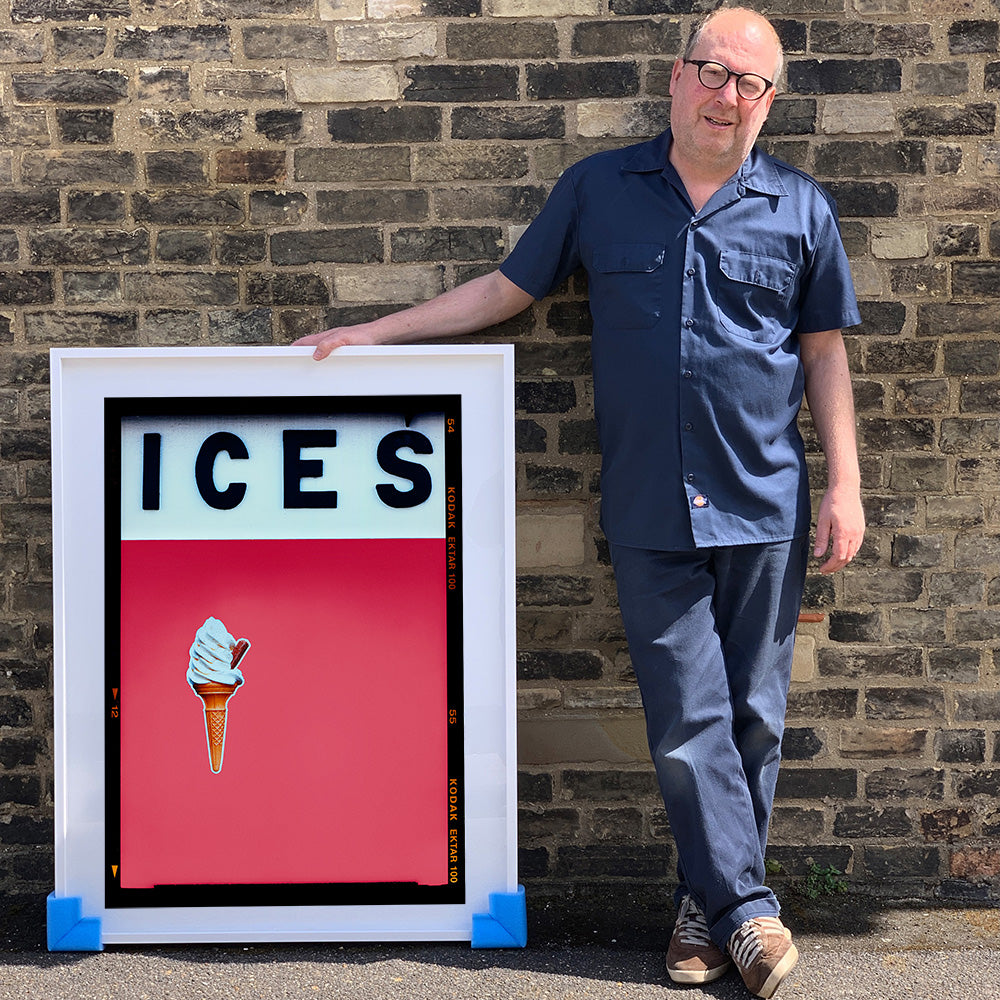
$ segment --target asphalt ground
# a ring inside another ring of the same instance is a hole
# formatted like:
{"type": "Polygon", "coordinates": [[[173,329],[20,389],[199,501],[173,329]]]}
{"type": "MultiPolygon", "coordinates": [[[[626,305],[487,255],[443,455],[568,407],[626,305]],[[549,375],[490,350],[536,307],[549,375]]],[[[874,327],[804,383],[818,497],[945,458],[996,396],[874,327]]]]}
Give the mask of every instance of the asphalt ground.
{"type": "MultiPolygon", "coordinates": [[[[112,947],[101,953],[49,953],[41,950],[0,952],[0,998],[14,1000],[274,1000],[333,997],[343,1000],[625,1000],[746,1000],[749,996],[735,971],[705,987],[675,987],[666,975],[663,962],[669,917],[662,927],[631,928],[621,912],[618,937],[607,937],[611,920],[594,929],[551,906],[549,922],[536,913],[527,949],[473,950],[466,944],[341,944],[112,947]],[[650,948],[652,936],[663,939],[650,948]]],[[[847,900],[815,921],[785,912],[801,956],[798,964],[776,995],[783,1000],[1000,1000],[1000,908],[874,907],[857,900],[847,900]]]]}

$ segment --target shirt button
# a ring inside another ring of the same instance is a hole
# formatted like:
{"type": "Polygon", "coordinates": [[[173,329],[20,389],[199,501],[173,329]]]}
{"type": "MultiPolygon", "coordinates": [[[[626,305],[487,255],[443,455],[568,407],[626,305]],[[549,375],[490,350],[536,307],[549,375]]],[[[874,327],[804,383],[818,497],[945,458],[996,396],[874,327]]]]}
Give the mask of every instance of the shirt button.
{"type": "Polygon", "coordinates": [[[693,320],[689,319],[688,319],[684,321],[684,327],[686,328],[690,328],[694,326],[693,320]]]}
{"type": "Polygon", "coordinates": [[[682,374],[684,379],[691,379],[693,376],[693,372],[690,370],[684,370],[682,374]]]}
{"type": "Polygon", "coordinates": [[[684,425],[684,429],[688,431],[692,430],[694,425],[690,422],[686,422],[684,425]]]}
{"type": "Polygon", "coordinates": [[[694,268],[688,268],[686,272],[687,276],[693,276],[697,273],[696,272],[694,268]]]}
{"type": "Polygon", "coordinates": [[[694,474],[687,474],[685,478],[686,478],[687,482],[692,483],[694,482],[695,478],[694,474]]]}

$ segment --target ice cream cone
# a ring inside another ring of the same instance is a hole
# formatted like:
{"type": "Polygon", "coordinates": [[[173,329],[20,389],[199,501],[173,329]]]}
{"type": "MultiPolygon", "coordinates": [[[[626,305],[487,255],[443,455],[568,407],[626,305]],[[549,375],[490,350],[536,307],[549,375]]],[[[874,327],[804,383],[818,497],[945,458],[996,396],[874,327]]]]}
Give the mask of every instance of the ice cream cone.
{"type": "Polygon", "coordinates": [[[228,709],[227,702],[239,685],[210,682],[191,685],[203,702],[211,769],[215,773],[219,773],[222,767],[228,709]]]}

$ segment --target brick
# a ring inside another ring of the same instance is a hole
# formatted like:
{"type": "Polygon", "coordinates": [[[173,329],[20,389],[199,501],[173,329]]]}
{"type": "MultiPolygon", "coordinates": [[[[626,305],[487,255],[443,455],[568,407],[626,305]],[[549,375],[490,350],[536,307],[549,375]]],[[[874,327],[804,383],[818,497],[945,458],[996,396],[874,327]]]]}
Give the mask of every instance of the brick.
{"type": "Polygon", "coordinates": [[[974,772],[955,774],[954,779],[955,794],[959,799],[972,798],[979,796],[987,796],[994,799],[1000,794],[1000,771],[994,770],[978,770],[974,772]]]}
{"type": "Polygon", "coordinates": [[[827,719],[847,719],[855,717],[857,711],[858,691],[849,689],[829,689],[799,690],[793,689],[789,692],[787,713],[790,718],[804,717],[810,719],[820,718],[827,719]]]}
{"type": "Polygon", "coordinates": [[[565,110],[558,106],[532,107],[458,107],[452,112],[451,136],[456,139],[532,139],[561,138],[565,136],[565,110]]]}
{"type": "Polygon", "coordinates": [[[932,52],[935,44],[932,35],[932,25],[924,23],[922,24],[883,24],[878,27],[875,44],[876,51],[884,55],[926,55],[932,52]]]}
{"type": "Polygon", "coordinates": [[[989,334],[995,332],[997,328],[996,308],[991,304],[972,303],[968,304],[956,303],[939,304],[923,303],[917,306],[917,335],[932,337],[965,334],[989,334]]]}
{"type": "Polygon", "coordinates": [[[781,750],[782,760],[795,761],[812,760],[824,753],[826,749],[825,738],[821,732],[811,727],[786,727],[782,739],[781,750]]]}
{"type": "Polygon", "coordinates": [[[544,204],[547,192],[544,188],[527,185],[506,185],[491,187],[484,186],[451,188],[435,193],[437,216],[443,220],[492,219],[528,223],[535,217],[544,204]]]}
{"type": "Polygon", "coordinates": [[[976,721],[975,722],[1000,720],[1000,693],[993,691],[955,691],[955,721],[960,722],[976,721]]]}
{"type": "Polygon", "coordinates": [[[252,60],[282,60],[290,53],[295,53],[295,58],[325,61],[330,59],[330,47],[327,33],[323,28],[305,24],[280,24],[276,25],[251,25],[242,29],[243,49],[246,58],[252,60]]]}
{"type": "Polygon", "coordinates": [[[994,261],[960,262],[952,266],[952,288],[955,295],[961,297],[996,298],[1000,292],[1000,262],[994,261]]]}
{"type": "Polygon", "coordinates": [[[201,63],[210,62],[229,61],[232,57],[229,29],[223,25],[202,24],[198,25],[170,25],[152,28],[127,26],[117,32],[114,50],[114,58],[163,61],[184,60],[201,63]]]}
{"type": "Polygon", "coordinates": [[[138,123],[141,130],[160,142],[195,142],[207,139],[228,144],[239,142],[242,138],[247,116],[245,111],[204,111],[198,110],[183,112],[150,109],[140,111],[138,123]]]}
{"type": "Polygon", "coordinates": [[[465,144],[416,147],[413,153],[413,179],[422,181],[485,180],[520,178],[528,172],[528,156],[523,148],[506,144],[469,143],[465,144]]]}
{"type": "Polygon", "coordinates": [[[797,60],[790,63],[786,71],[789,92],[814,94],[900,92],[901,86],[902,64],[896,59],[876,59],[866,60],[841,59],[837,60],[797,60]]]}
{"type": "Polygon", "coordinates": [[[118,17],[129,17],[131,13],[130,0],[11,0],[11,18],[14,23],[45,21],[76,21],[99,20],[118,17]]]}
{"type": "Polygon", "coordinates": [[[77,143],[106,144],[112,142],[114,131],[115,113],[108,109],[60,109],[55,112],[60,140],[65,143],[77,143]]]}
{"type": "Polygon", "coordinates": [[[120,273],[90,272],[64,271],[62,277],[63,291],[67,305],[119,304],[124,300],[120,273]]]}
{"type": "MultiPolygon", "coordinates": [[[[256,225],[296,225],[304,216],[308,206],[307,196],[301,192],[273,191],[257,191],[250,194],[250,221],[256,225]]],[[[336,221],[321,218],[320,221],[336,221]]],[[[348,221],[363,221],[361,220],[344,220],[348,221]]],[[[370,192],[374,196],[376,192],[370,192]]]]}
{"type": "Polygon", "coordinates": [[[853,769],[815,768],[794,768],[782,767],[779,773],[776,792],[776,799],[823,799],[829,797],[840,799],[853,799],[858,793],[858,775],[853,769]]]}
{"type": "Polygon", "coordinates": [[[139,68],[137,87],[137,98],[144,103],[159,103],[186,102],[191,100],[190,77],[189,70],[185,68],[153,67],[154,68],[139,68]]]}
{"type": "Polygon", "coordinates": [[[899,193],[896,185],[890,182],[846,181],[833,181],[823,184],[836,201],[841,216],[859,216],[890,217],[897,215],[899,204],[899,193]]]}
{"type": "MultiPolygon", "coordinates": [[[[103,27],[95,27],[73,28],[57,28],[52,31],[53,50],[57,61],[76,62],[94,60],[103,55],[106,48],[108,37],[108,29],[103,27]]],[[[42,36],[36,32],[31,34],[35,44],[41,44],[42,36]]],[[[12,60],[8,57],[4,60],[24,62],[37,60],[25,58],[12,60]]],[[[29,54],[30,48],[25,54],[29,54]]]]}
{"type": "Polygon", "coordinates": [[[520,681],[553,679],[562,680],[576,680],[599,679],[603,676],[604,660],[597,654],[588,650],[520,650],[517,655],[517,676],[520,681]]]}
{"type": "Polygon", "coordinates": [[[919,648],[908,647],[892,648],[872,648],[824,647],[818,651],[819,670],[823,676],[850,678],[877,676],[920,677],[923,672],[921,652],[919,648]]]}
{"type": "Polygon", "coordinates": [[[74,229],[51,229],[29,233],[28,247],[31,264],[58,265],[146,264],[149,260],[149,233],[145,230],[74,229]]]}
{"type": "MultiPolygon", "coordinates": [[[[896,384],[895,405],[897,413],[917,415],[945,413],[950,405],[950,382],[943,378],[903,378],[896,384]]],[[[943,489],[943,470],[946,464],[931,456],[894,456],[893,474],[898,480],[890,484],[895,489],[905,492],[910,488],[903,485],[908,477],[929,476],[934,483],[940,483],[943,489]]],[[[884,353],[881,358],[882,364],[888,359],[884,353]]]]}
{"type": "Polygon", "coordinates": [[[6,224],[57,224],[60,220],[59,193],[55,190],[35,190],[13,191],[0,191],[0,216],[6,224]]]}
{"type": "Polygon", "coordinates": [[[652,768],[640,771],[612,770],[585,770],[569,769],[561,771],[560,782],[564,797],[572,800],[597,801],[630,801],[659,798],[659,788],[652,768]]]}
{"type": "Polygon", "coordinates": [[[342,62],[368,61],[383,62],[405,59],[433,58],[438,55],[437,46],[438,29],[434,24],[422,24],[417,22],[401,23],[381,23],[358,25],[345,24],[335,27],[334,32],[338,60],[342,62]]]}
{"type": "Polygon", "coordinates": [[[451,23],[446,26],[446,50],[449,58],[459,60],[478,60],[487,52],[491,58],[512,59],[535,59],[554,58],[558,53],[558,39],[555,23],[523,22],[504,23],[495,21],[481,21],[466,23],[451,23]]]}
{"type": "Polygon", "coordinates": [[[942,607],[968,605],[981,603],[985,596],[985,577],[983,573],[969,572],[956,572],[952,573],[935,573],[930,576],[929,596],[932,606],[942,607]]]}
{"type": "Polygon", "coordinates": [[[842,756],[850,759],[859,758],[908,757],[921,756],[927,740],[927,732],[923,730],[895,729],[879,729],[869,726],[862,727],[849,727],[842,730],[840,740],[840,751],[842,756]]]}
{"type": "Polygon", "coordinates": [[[0,271],[0,305],[16,306],[48,304],[54,302],[54,285],[52,272],[44,271],[0,271]]]}
{"type": "Polygon", "coordinates": [[[583,564],[585,555],[584,538],[584,521],[581,514],[531,514],[523,513],[517,517],[517,564],[519,569],[535,569],[545,567],[576,567],[583,564]]]}
{"type": "Polygon", "coordinates": [[[399,82],[394,66],[377,65],[345,66],[319,69],[292,67],[287,72],[289,90],[300,104],[352,104],[370,101],[397,101],[400,96],[399,82]]]}
{"type": "Polygon", "coordinates": [[[564,413],[574,408],[578,404],[576,391],[573,381],[546,379],[539,381],[531,381],[519,380],[515,385],[515,409],[531,413],[564,413]]]}
{"type": "MultiPolygon", "coordinates": [[[[898,688],[868,688],[865,699],[865,709],[867,718],[889,720],[934,717],[944,718],[945,712],[944,692],[940,688],[920,687],[900,687],[898,688]]],[[[943,641],[943,637],[937,641],[943,641]]]]}
{"type": "Polygon", "coordinates": [[[877,838],[904,837],[912,832],[912,824],[906,810],[902,808],[890,808],[882,809],[865,806],[844,806],[834,818],[834,835],[848,839],[857,838],[877,838]]]}
{"type": "Polygon", "coordinates": [[[242,101],[283,101],[286,97],[285,73],[250,70],[207,70],[203,84],[206,95],[242,101]]]}
{"type": "MultiPolygon", "coordinates": [[[[976,451],[993,451],[997,449],[998,435],[1000,431],[1000,420],[982,418],[966,419],[950,418],[942,421],[940,443],[941,451],[947,454],[965,454],[976,451]]],[[[979,409],[978,401],[974,399],[965,401],[971,409],[979,409]]]]}
{"type": "Polygon", "coordinates": [[[0,112],[0,140],[13,146],[49,146],[50,138],[47,115],[44,110],[33,109],[19,110],[11,112],[0,112]]]}
{"type": "Polygon", "coordinates": [[[887,848],[865,847],[865,872],[872,878],[930,877],[939,874],[941,867],[941,859],[939,851],[934,848],[897,847],[887,848]]]}
{"type": "Polygon", "coordinates": [[[993,459],[971,459],[960,459],[956,464],[956,492],[960,494],[967,493],[996,492],[1000,487],[1000,461],[993,459]]]}
{"type": "Polygon", "coordinates": [[[201,15],[225,21],[240,19],[254,19],[281,18],[311,14],[314,8],[313,0],[200,0],[201,15]]]}
{"type": "Polygon", "coordinates": [[[287,273],[252,274],[247,277],[247,302],[256,305],[325,305],[329,303],[330,297],[329,289],[323,277],[317,274],[287,273]]]}
{"type": "Polygon", "coordinates": [[[531,65],[527,66],[527,93],[529,98],[538,100],[622,97],[636,95],[639,90],[639,68],[635,62],[621,61],[617,62],[572,63],[565,62],[531,65]]]}
{"type": "Polygon", "coordinates": [[[388,302],[407,303],[429,299],[443,291],[443,277],[441,267],[428,265],[392,265],[379,267],[354,267],[338,266],[334,271],[334,293],[337,298],[350,302],[388,302]]]}
{"type": "Polygon", "coordinates": [[[937,96],[958,96],[969,90],[969,67],[966,63],[926,64],[916,65],[916,93],[937,96]]]}
{"type": "Polygon", "coordinates": [[[303,112],[295,109],[281,108],[256,112],[254,116],[254,124],[257,131],[272,142],[285,142],[299,137],[302,131],[303,121],[303,112]]]}
{"type": "Polygon", "coordinates": [[[571,46],[571,55],[581,57],[596,57],[633,56],[639,54],[659,55],[680,50],[681,44],[679,25],[673,21],[635,20],[587,20],[574,25],[571,46]]]}
{"type": "Polygon", "coordinates": [[[893,537],[892,552],[892,565],[900,567],[918,567],[925,568],[941,565],[944,541],[941,535],[926,535],[898,534],[893,537]]]}
{"type": "Polygon", "coordinates": [[[609,136],[647,137],[658,134],[669,125],[669,106],[664,102],[631,101],[629,102],[603,100],[599,101],[582,101],[577,103],[577,120],[578,134],[590,137],[609,136]]]}
{"type": "Polygon", "coordinates": [[[265,309],[241,310],[215,310],[208,313],[209,336],[212,343],[229,344],[268,344],[272,342],[271,310],[265,309]]]}
{"type": "Polygon", "coordinates": [[[447,65],[408,66],[404,73],[411,82],[403,88],[403,100],[442,103],[476,103],[494,101],[513,101],[518,99],[518,68],[511,66],[493,65],[452,66],[447,65]]]}
{"type": "Polygon", "coordinates": [[[981,103],[960,105],[935,105],[905,109],[899,113],[900,124],[904,135],[927,136],[974,135],[993,135],[996,128],[996,107],[992,104],[981,103]]]}
{"type": "Polygon", "coordinates": [[[867,612],[841,610],[837,609],[830,612],[828,634],[831,641],[841,643],[868,642],[880,642],[884,637],[884,622],[882,613],[878,610],[867,612]]]}
{"type": "Polygon", "coordinates": [[[940,143],[933,146],[933,167],[934,173],[943,175],[954,174],[958,173],[961,168],[963,160],[963,152],[962,147],[956,144],[940,143]]]}
{"type": "Polygon", "coordinates": [[[217,259],[220,264],[234,266],[243,266],[263,262],[266,256],[267,243],[266,234],[260,231],[248,231],[223,233],[219,235],[217,250],[217,259]]]}
{"type": "Polygon", "coordinates": [[[525,468],[526,487],[528,492],[535,495],[566,496],[580,493],[583,487],[582,473],[574,469],[556,466],[546,466],[527,464],[525,468]]]}
{"type": "Polygon", "coordinates": [[[556,836],[576,836],[580,828],[580,819],[578,810],[566,808],[550,808],[542,811],[518,809],[517,820],[519,833],[527,840],[556,836]]]}
{"type": "Polygon", "coordinates": [[[565,877],[569,876],[595,878],[659,878],[670,869],[673,858],[672,847],[665,845],[637,846],[626,849],[616,845],[562,846],[558,848],[554,875],[565,877]]]}
{"type": "Polygon", "coordinates": [[[137,173],[135,157],[131,152],[107,151],[53,152],[25,152],[22,157],[22,181],[27,184],[47,185],[84,184],[90,186],[103,184],[115,186],[135,183],[137,173]]]}
{"type": "Polygon", "coordinates": [[[831,96],[824,102],[821,129],[826,134],[859,133],[873,133],[892,132],[895,127],[895,112],[889,99],[876,97],[839,97],[831,96]]]}
{"type": "Polygon", "coordinates": [[[960,20],[952,23],[948,30],[948,51],[954,55],[997,52],[1000,39],[1000,28],[996,21],[976,20],[960,20]]]}
{"type": "Polygon", "coordinates": [[[211,233],[203,231],[167,230],[159,232],[156,242],[156,255],[159,260],[166,262],[192,264],[201,264],[210,263],[212,254],[211,233]]]}
{"type": "Polygon", "coordinates": [[[235,274],[222,272],[211,273],[180,271],[164,271],[146,274],[140,273],[126,273],[124,288],[126,302],[164,306],[179,305],[223,305],[237,302],[239,297],[238,281],[235,274]]]}
{"type": "Polygon", "coordinates": [[[294,179],[298,181],[315,182],[386,181],[410,180],[410,152],[407,147],[376,146],[362,149],[299,149],[294,152],[294,179]]]}
{"type": "Polygon", "coordinates": [[[208,173],[205,156],[202,152],[193,150],[175,151],[153,151],[146,155],[146,175],[150,185],[161,186],[175,186],[202,185],[207,181],[208,173]]]}
{"type": "Polygon", "coordinates": [[[980,848],[964,847],[952,852],[949,865],[949,874],[957,878],[982,880],[995,878],[1000,872],[1000,849],[993,847],[980,848]]]}
{"type": "Polygon", "coordinates": [[[813,20],[809,29],[810,46],[813,52],[839,54],[871,54],[875,49],[876,25],[859,22],[850,22],[842,23],[837,21],[813,20]]]}
{"type": "Polygon", "coordinates": [[[577,607],[591,604],[594,598],[593,581],[586,577],[555,574],[536,575],[532,574],[519,574],[517,580],[517,599],[519,605],[542,607],[556,606],[565,607],[577,607]]]}
{"type": "Polygon", "coordinates": [[[164,309],[166,310],[149,310],[144,313],[139,329],[142,341],[151,345],[177,345],[190,344],[200,339],[200,314],[196,312],[164,309]]]}
{"type": "Polygon", "coordinates": [[[384,190],[353,190],[321,191],[317,193],[317,218],[322,223],[342,224],[355,223],[417,222],[427,219],[429,208],[428,192],[418,189],[384,190]]]}
{"type": "Polygon", "coordinates": [[[865,779],[865,798],[874,800],[916,798],[927,800],[942,799],[944,795],[945,771],[938,769],[909,770],[893,768],[874,772],[865,779]]]}
{"type": "Polygon", "coordinates": [[[972,821],[972,815],[968,810],[951,808],[924,812],[920,813],[920,824],[921,832],[925,840],[932,841],[953,841],[959,838],[967,837],[971,831],[972,821]]]}
{"type": "Polygon", "coordinates": [[[935,760],[948,763],[984,763],[986,758],[986,733],[982,730],[942,730],[934,735],[935,760]]]}
{"type": "Polygon", "coordinates": [[[286,155],[283,150],[219,150],[216,154],[216,176],[218,184],[243,184],[252,183],[256,184],[269,183],[280,184],[284,182],[287,176],[286,155]]]}
{"type": "Polygon", "coordinates": [[[593,16],[600,12],[600,0],[494,0],[492,8],[495,17],[544,18],[574,16],[593,16]]]}
{"type": "Polygon", "coordinates": [[[391,237],[391,258],[398,263],[410,263],[419,261],[468,260],[482,260],[499,261],[504,255],[504,245],[501,232],[497,227],[473,227],[469,226],[431,227],[398,229],[391,237]]]}
{"type": "Polygon", "coordinates": [[[318,262],[337,263],[370,264],[383,260],[383,246],[380,232],[374,228],[357,228],[283,231],[272,235],[270,239],[270,259],[279,266],[292,266],[318,262]]]}
{"type": "Polygon", "coordinates": [[[69,103],[107,105],[124,101],[128,95],[128,76],[116,70],[62,70],[50,73],[13,73],[11,79],[14,96],[19,103],[65,104],[69,103]]]}
{"type": "Polygon", "coordinates": [[[417,106],[412,107],[396,106],[392,107],[371,107],[338,109],[328,112],[327,125],[330,136],[337,142],[376,143],[399,142],[431,142],[441,138],[441,112],[440,108],[417,106]]]}
{"type": "Polygon", "coordinates": [[[139,193],[132,195],[132,212],[137,221],[177,225],[206,224],[234,225],[244,221],[244,210],[238,198],[230,192],[220,192],[212,194],[204,194],[181,192],[165,192],[158,194],[148,195],[139,193]]]}

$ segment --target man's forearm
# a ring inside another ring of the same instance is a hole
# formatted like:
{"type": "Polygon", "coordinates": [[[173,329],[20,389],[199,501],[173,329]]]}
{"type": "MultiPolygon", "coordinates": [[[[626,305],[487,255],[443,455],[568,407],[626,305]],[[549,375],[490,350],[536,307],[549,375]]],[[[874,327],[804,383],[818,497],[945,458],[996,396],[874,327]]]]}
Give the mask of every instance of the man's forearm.
{"type": "Polygon", "coordinates": [[[321,360],[339,346],[415,343],[431,339],[447,338],[474,332],[499,323],[519,313],[534,301],[532,297],[515,285],[499,271],[493,271],[454,288],[426,302],[357,326],[331,329],[298,340],[295,344],[315,346],[314,356],[321,360]]]}

